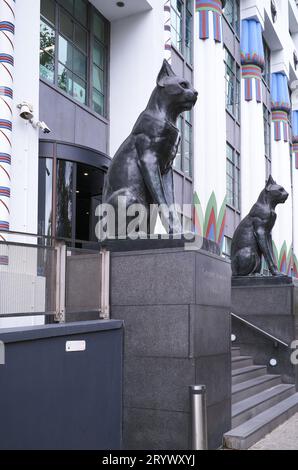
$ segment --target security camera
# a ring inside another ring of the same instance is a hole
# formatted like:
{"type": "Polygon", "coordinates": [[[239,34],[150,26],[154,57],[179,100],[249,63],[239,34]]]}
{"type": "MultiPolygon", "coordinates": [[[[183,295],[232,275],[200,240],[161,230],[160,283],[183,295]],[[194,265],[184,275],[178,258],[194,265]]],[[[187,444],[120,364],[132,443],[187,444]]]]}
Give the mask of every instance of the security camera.
{"type": "Polygon", "coordinates": [[[30,121],[34,128],[36,129],[38,128],[42,130],[43,132],[43,133],[47,134],[51,132],[51,129],[47,126],[45,122],[41,121],[34,121],[32,118],[30,121]]]}
{"type": "Polygon", "coordinates": [[[38,126],[43,132],[43,133],[47,134],[51,132],[51,129],[47,126],[45,122],[42,121],[41,123],[40,120],[37,124],[37,128],[38,126]]]}
{"type": "Polygon", "coordinates": [[[33,118],[33,106],[30,104],[26,102],[23,102],[17,106],[20,111],[20,113],[19,114],[22,119],[31,121],[30,120],[33,118]]]}

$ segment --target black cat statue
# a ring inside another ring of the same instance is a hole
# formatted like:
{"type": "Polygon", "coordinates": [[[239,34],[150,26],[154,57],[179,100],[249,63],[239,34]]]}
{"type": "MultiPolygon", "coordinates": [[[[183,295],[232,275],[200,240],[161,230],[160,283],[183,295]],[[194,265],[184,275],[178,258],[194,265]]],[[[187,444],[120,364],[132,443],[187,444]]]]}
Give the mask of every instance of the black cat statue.
{"type": "Polygon", "coordinates": [[[271,232],[276,221],[276,216],[275,208],[278,204],[285,203],[288,197],[288,194],[283,187],[279,185],[273,180],[272,176],[270,176],[264,190],[261,193],[256,203],[252,208],[250,212],[241,222],[236,230],[232,241],[231,258],[233,276],[243,276],[256,275],[260,274],[262,266],[262,255],[267,264],[271,274],[275,276],[281,275],[278,270],[274,259],[273,250],[272,237],[271,232]]]}
{"type": "MultiPolygon", "coordinates": [[[[176,124],[179,114],[187,110],[191,110],[196,103],[198,94],[187,80],[177,76],[165,59],[157,79],[157,84],[146,107],[137,120],[130,135],[119,148],[114,157],[106,177],[103,194],[103,203],[113,206],[116,216],[116,237],[119,229],[120,212],[127,213],[128,208],[136,204],[140,204],[145,207],[148,217],[146,221],[148,234],[150,225],[150,205],[155,205],[161,208],[162,220],[169,233],[182,233],[180,220],[175,210],[169,213],[166,208],[174,205],[174,189],[172,165],[176,155],[180,140],[180,134],[176,124]]],[[[120,227],[121,234],[127,233],[127,228],[132,218],[126,216],[125,227],[120,227]]]]}

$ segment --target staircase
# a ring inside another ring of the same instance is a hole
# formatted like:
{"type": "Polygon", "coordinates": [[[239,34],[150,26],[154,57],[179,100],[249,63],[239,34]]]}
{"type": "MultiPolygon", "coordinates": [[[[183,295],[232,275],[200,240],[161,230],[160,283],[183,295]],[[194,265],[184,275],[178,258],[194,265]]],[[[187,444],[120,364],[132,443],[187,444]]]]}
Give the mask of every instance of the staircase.
{"type": "Polygon", "coordinates": [[[296,393],[294,385],[286,384],[281,383],[281,379],[280,375],[271,375],[267,373],[267,366],[254,366],[252,357],[240,355],[240,348],[232,348],[232,430],[228,432],[224,435],[224,445],[226,448],[244,450],[250,447],[288,419],[298,411],[298,393],[296,393]]]}

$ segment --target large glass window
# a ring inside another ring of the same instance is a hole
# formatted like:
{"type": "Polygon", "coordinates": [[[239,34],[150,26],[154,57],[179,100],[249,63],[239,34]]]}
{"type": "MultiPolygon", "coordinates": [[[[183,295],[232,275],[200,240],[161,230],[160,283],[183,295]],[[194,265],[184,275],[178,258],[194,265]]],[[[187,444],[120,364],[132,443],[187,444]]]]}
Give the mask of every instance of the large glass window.
{"type": "Polygon", "coordinates": [[[104,178],[104,174],[102,170],[86,164],[59,159],[45,158],[39,158],[39,189],[38,220],[39,234],[49,236],[80,240],[92,241],[96,241],[95,230],[97,219],[95,216],[96,207],[101,203],[104,178]]]}
{"type": "Polygon", "coordinates": [[[270,49],[264,39],[263,38],[264,54],[264,58],[265,58],[263,74],[263,80],[266,85],[268,89],[270,89],[271,77],[271,53],[270,49]]]}
{"type": "Polygon", "coordinates": [[[240,157],[239,153],[234,150],[228,143],[226,149],[227,166],[226,175],[227,197],[227,204],[234,209],[240,212],[240,157]]]}
{"type": "Polygon", "coordinates": [[[271,114],[268,109],[264,104],[263,106],[263,111],[264,129],[264,133],[265,155],[265,166],[266,180],[268,179],[271,173],[272,168],[271,159],[271,114]]]}
{"type": "Polygon", "coordinates": [[[232,56],[226,48],[225,50],[225,69],[226,91],[226,108],[238,121],[240,118],[240,99],[241,87],[240,72],[240,68],[232,56]]]}
{"type": "Polygon", "coordinates": [[[38,220],[38,233],[47,236],[52,236],[52,201],[53,193],[52,189],[53,181],[53,160],[49,158],[41,158],[39,162],[39,176],[38,183],[39,187],[38,192],[38,211],[39,215],[38,220]]]}
{"type": "Polygon", "coordinates": [[[40,52],[40,76],[73,97],[79,103],[92,107],[97,114],[106,115],[107,56],[108,36],[108,22],[85,0],[41,0],[40,52]]]}
{"type": "Polygon", "coordinates": [[[178,119],[177,125],[180,131],[181,135],[181,139],[180,143],[174,163],[174,167],[180,171],[181,171],[187,176],[192,177],[192,112],[188,111],[182,114],[178,119]]]}
{"type": "Polygon", "coordinates": [[[224,15],[230,26],[234,29],[235,32],[239,37],[240,33],[240,4],[239,0],[226,0],[226,2],[223,12],[224,10],[224,15]]]}
{"type": "Polygon", "coordinates": [[[188,63],[192,63],[192,52],[193,30],[193,0],[171,0],[171,29],[172,43],[177,50],[183,55],[188,63]]]}

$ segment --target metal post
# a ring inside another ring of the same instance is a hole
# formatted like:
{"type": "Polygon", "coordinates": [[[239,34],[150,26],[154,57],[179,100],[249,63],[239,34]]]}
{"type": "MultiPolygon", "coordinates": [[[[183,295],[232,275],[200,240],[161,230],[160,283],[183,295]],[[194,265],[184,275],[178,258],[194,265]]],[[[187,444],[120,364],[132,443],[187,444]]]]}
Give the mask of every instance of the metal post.
{"type": "Polygon", "coordinates": [[[207,419],[206,396],[206,387],[202,385],[189,386],[190,394],[190,399],[191,421],[191,450],[207,450],[208,446],[207,435],[207,419]]]}
{"type": "Polygon", "coordinates": [[[101,295],[100,302],[100,318],[103,319],[108,320],[110,317],[109,293],[110,285],[110,252],[103,248],[100,253],[101,265],[101,282],[100,291],[101,295]]]}
{"type": "Polygon", "coordinates": [[[64,242],[57,242],[55,247],[56,251],[56,258],[57,262],[56,267],[56,310],[55,321],[61,322],[65,322],[65,296],[66,274],[66,246],[64,242]]]}

